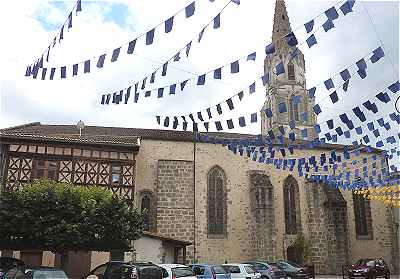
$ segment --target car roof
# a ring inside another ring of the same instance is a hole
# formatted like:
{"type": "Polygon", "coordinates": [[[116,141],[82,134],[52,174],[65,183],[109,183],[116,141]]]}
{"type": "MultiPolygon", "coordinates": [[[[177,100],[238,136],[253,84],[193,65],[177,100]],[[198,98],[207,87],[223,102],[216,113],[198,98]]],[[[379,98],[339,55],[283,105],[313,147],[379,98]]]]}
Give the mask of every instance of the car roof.
{"type": "Polygon", "coordinates": [[[188,266],[180,264],[158,264],[158,266],[164,267],[165,269],[165,267],[169,268],[184,267],[188,267],[188,266]]]}
{"type": "Polygon", "coordinates": [[[227,264],[223,264],[223,266],[228,265],[236,265],[241,266],[239,265],[244,266],[251,266],[251,264],[243,263],[225,263],[227,264]]]}
{"type": "Polygon", "coordinates": [[[28,270],[50,270],[63,271],[62,269],[54,267],[40,266],[26,266],[25,269],[28,270]]]}

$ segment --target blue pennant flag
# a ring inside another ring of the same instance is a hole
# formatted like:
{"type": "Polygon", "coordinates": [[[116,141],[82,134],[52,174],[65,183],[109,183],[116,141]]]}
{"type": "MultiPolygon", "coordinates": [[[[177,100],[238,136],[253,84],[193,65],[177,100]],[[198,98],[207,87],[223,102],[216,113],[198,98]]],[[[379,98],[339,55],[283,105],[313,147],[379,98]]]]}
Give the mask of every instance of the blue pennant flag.
{"type": "Polygon", "coordinates": [[[329,95],[331,99],[332,103],[336,103],[339,99],[338,100],[338,96],[335,90],[334,92],[329,95]]]}
{"type": "Polygon", "coordinates": [[[366,118],[364,114],[359,107],[356,107],[352,109],[354,113],[360,120],[360,121],[365,122],[366,120],[366,118]]]}
{"type": "Polygon", "coordinates": [[[398,81],[394,83],[387,88],[393,93],[397,93],[399,91],[400,85],[399,81],[398,81]]]}
{"type": "Polygon", "coordinates": [[[272,118],[273,114],[271,108],[268,108],[264,110],[265,114],[268,118],[272,118]]]}
{"type": "Polygon", "coordinates": [[[336,8],[335,10],[335,7],[333,7],[329,8],[329,9],[325,11],[325,13],[328,19],[333,20],[337,19],[339,17],[339,13],[338,15],[336,8]]]}
{"type": "Polygon", "coordinates": [[[166,117],[164,120],[164,127],[169,127],[169,117],[166,117]]]}
{"type": "Polygon", "coordinates": [[[174,95],[176,91],[176,84],[171,84],[173,85],[170,85],[169,95],[174,95]]]}
{"type": "Polygon", "coordinates": [[[227,101],[226,99],[226,102],[230,110],[233,110],[234,108],[234,106],[231,98],[230,97],[227,101]]]}
{"type": "Polygon", "coordinates": [[[297,39],[294,33],[292,32],[288,33],[290,34],[285,35],[285,37],[287,44],[291,47],[293,47],[297,45],[298,43],[297,39]]]}
{"type": "Polygon", "coordinates": [[[313,108],[314,111],[316,115],[319,115],[322,111],[319,105],[317,103],[313,108]]]}
{"type": "Polygon", "coordinates": [[[174,16],[171,17],[165,21],[165,33],[169,33],[172,29],[173,26],[174,16]]]}
{"type": "Polygon", "coordinates": [[[347,80],[343,85],[343,89],[346,93],[347,92],[349,83],[349,80],[347,80]]]}
{"type": "Polygon", "coordinates": [[[344,134],[345,138],[350,138],[350,131],[345,131],[344,134]]]}
{"type": "Polygon", "coordinates": [[[301,131],[302,139],[303,139],[307,138],[308,134],[308,130],[306,129],[302,129],[301,131]]]}
{"type": "Polygon", "coordinates": [[[307,90],[308,92],[308,94],[311,99],[315,97],[316,87],[313,87],[307,90]]]}
{"type": "Polygon", "coordinates": [[[205,84],[205,80],[206,74],[204,74],[198,77],[197,85],[204,85],[205,84]]]}
{"type": "Polygon", "coordinates": [[[331,29],[335,27],[335,26],[332,21],[333,20],[329,19],[322,25],[325,32],[327,32],[331,29]]]}
{"type": "Polygon", "coordinates": [[[368,144],[370,141],[368,135],[364,135],[366,136],[362,136],[364,137],[362,138],[365,144],[368,144]]]}
{"type": "Polygon", "coordinates": [[[113,62],[117,61],[117,60],[119,56],[121,47],[114,49],[112,55],[111,62],[113,62]]]}
{"type": "Polygon", "coordinates": [[[269,83],[269,74],[267,73],[263,75],[261,79],[262,79],[263,86],[266,86],[267,83],[269,83]]]}
{"type": "Polygon", "coordinates": [[[376,147],[379,148],[384,146],[384,144],[382,140],[378,140],[380,141],[376,142],[376,147]]]}
{"type": "Polygon", "coordinates": [[[373,132],[374,135],[377,139],[380,135],[379,130],[377,129],[376,128],[373,132]]]}
{"type": "Polygon", "coordinates": [[[359,69],[357,72],[362,79],[364,79],[367,75],[366,71],[364,70],[359,69]]]}
{"type": "Polygon", "coordinates": [[[200,121],[204,121],[203,117],[202,116],[201,112],[197,112],[197,116],[200,121]]]}
{"type": "Polygon", "coordinates": [[[251,123],[253,123],[257,122],[257,113],[253,113],[252,115],[251,113],[251,123]]]}
{"type": "Polygon", "coordinates": [[[289,126],[292,130],[295,129],[295,121],[294,120],[290,120],[289,122],[289,126]]]}
{"type": "Polygon", "coordinates": [[[192,3],[187,6],[186,6],[185,10],[186,18],[190,17],[194,14],[195,10],[195,2],[192,2],[192,3]]]}
{"type": "Polygon", "coordinates": [[[275,47],[273,43],[272,43],[268,45],[267,45],[265,49],[266,55],[272,54],[275,53],[275,47]]]}
{"type": "Polygon", "coordinates": [[[346,113],[342,113],[344,114],[339,115],[340,120],[345,124],[349,122],[350,121],[347,116],[346,113]]]}
{"type": "Polygon", "coordinates": [[[239,117],[239,126],[241,127],[245,127],[246,125],[245,121],[245,117],[244,116],[240,116],[242,117],[239,117]]]}
{"type": "Polygon", "coordinates": [[[380,126],[383,127],[385,122],[384,123],[384,119],[383,118],[379,118],[377,121],[380,126]]]}
{"type": "Polygon", "coordinates": [[[213,23],[213,27],[214,29],[218,29],[220,26],[220,14],[219,14],[214,18],[213,23]]]}
{"type": "Polygon", "coordinates": [[[335,130],[338,135],[341,136],[343,135],[343,131],[342,131],[341,127],[337,127],[335,130]]]}
{"type": "Polygon", "coordinates": [[[300,52],[300,51],[297,47],[291,52],[290,57],[292,59],[296,58],[297,56],[300,52]]]}
{"type": "Polygon", "coordinates": [[[279,113],[283,113],[287,112],[286,103],[284,102],[278,104],[278,109],[279,113]]]}
{"type": "Polygon", "coordinates": [[[333,135],[332,136],[332,141],[336,143],[337,141],[337,135],[335,134],[333,135]]]}
{"type": "Polygon", "coordinates": [[[356,64],[359,69],[359,70],[363,70],[367,69],[367,65],[363,57],[361,60],[360,58],[360,60],[356,62],[356,64]]]}
{"type": "Polygon", "coordinates": [[[312,34],[309,38],[308,37],[306,41],[308,46],[310,49],[313,45],[317,44],[317,41],[314,34],[312,34]]]}
{"type": "Polygon", "coordinates": [[[294,95],[292,99],[293,103],[296,104],[300,104],[301,102],[301,96],[299,95],[294,95]]]}
{"type": "Polygon", "coordinates": [[[331,119],[326,122],[329,129],[333,129],[334,127],[334,123],[332,119],[331,119]]]}
{"type": "Polygon", "coordinates": [[[135,39],[131,41],[130,41],[128,45],[127,55],[128,54],[132,54],[134,51],[136,44],[136,39],[135,39]]]}
{"type": "Polygon", "coordinates": [[[234,61],[236,62],[232,62],[231,65],[231,73],[238,73],[239,71],[239,61],[234,61]]]}
{"type": "Polygon", "coordinates": [[[164,88],[159,88],[158,91],[158,98],[162,98],[163,96],[163,94],[164,88]]]}
{"type": "Polygon", "coordinates": [[[254,52],[250,54],[247,56],[247,61],[251,60],[255,61],[256,59],[256,52],[254,52]]]}
{"type": "Polygon", "coordinates": [[[367,126],[370,131],[373,131],[375,129],[374,126],[373,122],[369,122],[368,124],[367,122],[367,126]]]}
{"type": "Polygon", "coordinates": [[[251,94],[255,92],[256,90],[256,83],[255,82],[249,86],[249,94],[251,94]]]}
{"type": "Polygon", "coordinates": [[[329,79],[324,82],[325,86],[328,90],[335,87],[334,86],[332,79],[331,78],[329,79]]]}
{"type": "Polygon", "coordinates": [[[168,62],[167,62],[163,64],[162,71],[162,76],[165,76],[167,73],[168,66],[168,62]]]}
{"type": "Polygon", "coordinates": [[[221,68],[217,68],[219,69],[215,69],[214,72],[214,79],[221,79],[221,68]]]}
{"type": "Polygon", "coordinates": [[[189,80],[184,80],[186,81],[182,81],[180,84],[180,88],[182,92],[184,88],[188,81],[189,80]]]}
{"type": "Polygon", "coordinates": [[[146,34],[146,45],[150,45],[152,44],[154,39],[154,35],[155,29],[153,29],[149,31],[146,34]]]}
{"type": "Polygon", "coordinates": [[[216,129],[217,131],[221,131],[222,130],[222,126],[220,121],[216,121],[215,123],[216,129]]]}
{"type": "Polygon", "coordinates": [[[243,99],[243,95],[244,95],[243,91],[242,91],[237,94],[237,95],[240,101],[243,99]]]}
{"type": "Polygon", "coordinates": [[[382,93],[384,92],[380,92],[380,93],[376,95],[376,99],[377,98],[382,102],[387,103],[391,101],[390,97],[389,96],[386,92],[382,93]]]}
{"type": "Polygon", "coordinates": [[[227,120],[227,123],[228,129],[233,129],[234,127],[232,119],[228,119],[230,120],[227,120]]]}
{"type": "Polygon", "coordinates": [[[280,63],[276,65],[275,70],[276,68],[276,75],[279,75],[285,73],[285,70],[283,62],[280,62],[280,63]]]}
{"type": "Polygon", "coordinates": [[[217,104],[216,107],[218,114],[221,115],[222,113],[222,111],[221,104],[217,104]]]}
{"type": "Polygon", "coordinates": [[[351,76],[348,69],[346,69],[342,71],[341,70],[340,74],[343,80],[344,81],[345,81],[349,80],[351,76]]]}
{"type": "Polygon", "coordinates": [[[316,124],[314,127],[314,129],[317,134],[321,133],[320,125],[316,124]]]}
{"type": "Polygon", "coordinates": [[[355,130],[358,135],[361,135],[363,132],[362,127],[357,127],[355,130]]]}
{"type": "Polygon", "coordinates": [[[375,63],[385,56],[384,52],[382,48],[383,47],[379,47],[373,51],[373,54],[370,59],[372,63],[375,63]]]}
{"type": "Polygon", "coordinates": [[[391,128],[390,124],[389,123],[389,122],[385,123],[384,126],[385,130],[389,131],[391,128]]]}
{"type": "Polygon", "coordinates": [[[304,24],[305,28],[307,33],[309,33],[313,30],[314,24],[314,20],[312,20],[304,24]]]}

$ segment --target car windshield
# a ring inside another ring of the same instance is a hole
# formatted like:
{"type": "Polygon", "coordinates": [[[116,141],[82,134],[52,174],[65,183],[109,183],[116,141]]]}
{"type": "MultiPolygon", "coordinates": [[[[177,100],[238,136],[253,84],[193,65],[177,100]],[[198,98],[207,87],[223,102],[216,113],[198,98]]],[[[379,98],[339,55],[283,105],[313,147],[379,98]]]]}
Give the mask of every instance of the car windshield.
{"type": "Polygon", "coordinates": [[[365,265],[369,262],[374,260],[368,259],[362,259],[358,260],[355,264],[356,265],[365,265]]]}
{"type": "Polygon", "coordinates": [[[302,266],[294,262],[289,261],[286,263],[294,267],[298,268],[302,268],[302,266]]]}
{"type": "Polygon", "coordinates": [[[35,270],[33,273],[33,279],[55,279],[53,278],[62,279],[68,279],[64,271],[58,270],[35,270]]]}
{"type": "Polygon", "coordinates": [[[245,269],[248,274],[256,273],[256,270],[251,266],[245,266],[245,269]]]}
{"type": "Polygon", "coordinates": [[[175,267],[177,268],[172,268],[172,272],[175,276],[176,278],[183,277],[194,276],[194,272],[188,267],[175,267]]]}
{"type": "Polygon", "coordinates": [[[288,270],[288,271],[292,270],[296,270],[297,269],[285,262],[275,262],[271,264],[274,265],[281,269],[288,270]]]}
{"type": "Polygon", "coordinates": [[[228,272],[223,268],[225,267],[219,266],[213,266],[212,269],[215,274],[225,274],[228,272]]]}

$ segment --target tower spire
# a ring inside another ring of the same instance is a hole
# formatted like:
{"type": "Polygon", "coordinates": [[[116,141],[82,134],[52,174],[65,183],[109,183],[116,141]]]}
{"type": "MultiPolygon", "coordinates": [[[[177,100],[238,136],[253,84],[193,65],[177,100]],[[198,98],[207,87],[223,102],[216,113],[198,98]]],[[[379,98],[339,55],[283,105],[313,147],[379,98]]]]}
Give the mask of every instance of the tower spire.
{"type": "Polygon", "coordinates": [[[286,7],[285,2],[284,0],[276,0],[274,17],[273,26],[272,41],[274,44],[278,52],[280,52],[286,49],[288,50],[289,48],[285,42],[284,36],[292,31],[289,20],[286,7]]]}

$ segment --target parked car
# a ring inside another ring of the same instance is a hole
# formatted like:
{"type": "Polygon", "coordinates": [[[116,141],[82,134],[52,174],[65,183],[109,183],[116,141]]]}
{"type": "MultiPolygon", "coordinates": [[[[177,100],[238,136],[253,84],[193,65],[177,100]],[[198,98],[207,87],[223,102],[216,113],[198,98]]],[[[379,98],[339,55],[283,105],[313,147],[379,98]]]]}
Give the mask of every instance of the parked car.
{"type": "Polygon", "coordinates": [[[220,265],[200,264],[189,265],[190,269],[191,268],[198,279],[231,279],[231,275],[230,274],[224,267],[220,265]]]}
{"type": "Polygon", "coordinates": [[[261,275],[252,265],[248,264],[224,264],[223,266],[226,270],[230,272],[231,276],[232,279],[260,279],[261,275]]]}
{"type": "Polygon", "coordinates": [[[286,274],[277,267],[269,264],[265,262],[251,261],[247,261],[249,262],[244,262],[245,264],[249,264],[253,266],[261,275],[261,279],[280,279],[278,278],[286,279],[286,274]]]}
{"type": "Polygon", "coordinates": [[[184,265],[178,264],[159,264],[158,266],[162,267],[164,269],[163,272],[163,278],[172,279],[180,278],[183,279],[197,279],[197,278],[193,271],[190,267],[184,265]]]}
{"type": "Polygon", "coordinates": [[[348,271],[348,277],[351,278],[358,278],[360,277],[370,279],[374,279],[378,277],[382,277],[388,279],[390,278],[390,271],[386,263],[381,259],[359,259],[355,264],[351,265],[348,271]]]}
{"type": "Polygon", "coordinates": [[[6,270],[8,271],[3,272],[1,276],[0,274],[0,279],[26,279],[26,276],[24,272],[24,268],[18,267],[11,267],[13,268],[6,270]]]}
{"type": "Polygon", "coordinates": [[[163,279],[163,275],[162,268],[154,264],[150,263],[137,263],[117,261],[112,261],[107,263],[100,265],[83,277],[89,279],[163,279]]]}
{"type": "Polygon", "coordinates": [[[314,274],[313,273],[309,268],[305,267],[293,262],[289,261],[276,261],[272,262],[268,262],[270,265],[278,267],[281,271],[283,271],[288,278],[295,279],[303,279],[314,278],[314,274]]]}
{"type": "Polygon", "coordinates": [[[14,267],[22,267],[24,266],[24,262],[18,259],[11,257],[0,257],[0,276],[7,271],[13,268],[14,267]]]}

